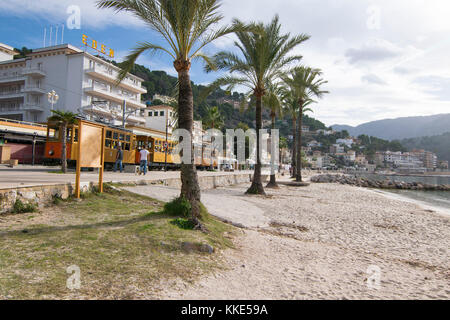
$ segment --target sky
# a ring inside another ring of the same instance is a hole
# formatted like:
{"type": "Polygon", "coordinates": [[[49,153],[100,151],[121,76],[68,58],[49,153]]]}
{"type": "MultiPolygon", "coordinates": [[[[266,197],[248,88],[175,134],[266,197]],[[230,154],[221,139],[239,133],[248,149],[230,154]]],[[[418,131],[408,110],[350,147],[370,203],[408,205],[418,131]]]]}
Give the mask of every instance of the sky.
{"type": "MultiPolygon", "coordinates": [[[[303,55],[301,63],[322,70],[324,79],[328,81],[324,88],[330,92],[314,106],[313,116],[328,125],[339,124],[355,125],[380,119],[450,113],[450,2],[445,0],[372,0],[223,0],[221,10],[224,16],[223,24],[229,23],[234,17],[246,21],[257,21],[270,22],[275,14],[279,14],[283,33],[308,34],[311,38],[296,48],[294,53],[303,55]]],[[[47,46],[49,42],[49,27],[53,26],[53,44],[55,44],[55,26],[59,24],[58,43],[61,42],[61,25],[65,24],[64,43],[82,47],[82,33],[115,50],[118,62],[141,40],[163,45],[163,40],[143,23],[128,13],[115,13],[110,10],[96,9],[94,0],[0,0],[0,42],[16,47],[38,48],[43,46],[44,30],[47,29],[47,46]],[[73,28],[73,15],[79,9],[80,29],[73,28]]],[[[143,55],[137,62],[153,70],[162,70],[176,76],[170,57],[163,55],[143,55]]],[[[204,74],[202,63],[198,62],[193,65],[191,77],[196,84],[207,84],[217,78],[221,73],[204,74]]],[[[234,36],[228,36],[207,47],[204,53],[213,54],[221,50],[234,50],[234,36]]]]}

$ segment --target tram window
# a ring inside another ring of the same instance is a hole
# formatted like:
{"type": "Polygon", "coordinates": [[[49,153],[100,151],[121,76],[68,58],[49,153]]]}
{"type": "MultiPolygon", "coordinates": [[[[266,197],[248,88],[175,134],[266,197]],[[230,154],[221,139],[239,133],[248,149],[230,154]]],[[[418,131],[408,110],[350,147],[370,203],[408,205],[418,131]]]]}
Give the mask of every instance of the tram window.
{"type": "Polygon", "coordinates": [[[55,141],[59,141],[60,139],[60,129],[58,128],[51,128],[54,130],[54,134],[53,137],[49,137],[49,139],[55,141]]]}
{"type": "Polygon", "coordinates": [[[120,139],[118,140],[124,141],[125,139],[125,135],[124,134],[120,134],[120,139]]]}
{"type": "Polygon", "coordinates": [[[111,148],[111,140],[107,139],[105,141],[105,147],[107,148],[111,148]]]}
{"type": "Polygon", "coordinates": [[[129,142],[131,141],[131,136],[129,135],[126,136],[126,141],[129,142]]]}
{"type": "Polygon", "coordinates": [[[119,136],[120,135],[116,132],[113,133],[113,137],[116,141],[117,140],[119,136]]]}
{"type": "Polygon", "coordinates": [[[106,138],[111,139],[112,137],[112,131],[108,130],[106,132],[106,138]]]}
{"type": "Polygon", "coordinates": [[[74,137],[74,142],[78,142],[78,129],[75,128],[74,131],[75,132],[74,137]]]}
{"type": "Polygon", "coordinates": [[[125,144],[125,149],[126,151],[130,151],[130,144],[128,143],[125,144]]]}
{"type": "Polygon", "coordinates": [[[66,140],[67,142],[71,142],[72,138],[72,128],[67,128],[66,131],[66,140]]]}

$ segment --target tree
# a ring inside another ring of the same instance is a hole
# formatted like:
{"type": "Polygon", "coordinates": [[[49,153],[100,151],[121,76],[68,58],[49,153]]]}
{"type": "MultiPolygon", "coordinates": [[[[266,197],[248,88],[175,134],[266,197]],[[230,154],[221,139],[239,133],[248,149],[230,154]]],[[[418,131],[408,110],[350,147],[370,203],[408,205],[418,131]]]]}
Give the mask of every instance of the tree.
{"type": "Polygon", "coordinates": [[[70,112],[63,111],[59,110],[50,110],[54,114],[48,118],[48,122],[56,125],[60,128],[61,132],[61,141],[62,145],[61,160],[61,169],[63,173],[67,173],[67,130],[70,125],[74,125],[78,122],[77,118],[77,114],[70,112]]]}
{"type": "MultiPolygon", "coordinates": [[[[304,34],[293,37],[288,34],[281,35],[281,26],[279,22],[279,17],[275,16],[271,22],[267,25],[260,23],[256,25],[256,29],[251,32],[236,32],[239,41],[234,44],[240,52],[241,57],[234,53],[225,51],[217,53],[214,57],[214,61],[220,69],[229,71],[231,73],[218,79],[209,87],[212,88],[227,86],[226,90],[230,91],[237,86],[244,86],[251,90],[247,95],[247,100],[251,94],[255,100],[256,112],[255,116],[257,136],[256,163],[251,187],[247,190],[246,194],[265,194],[261,179],[260,137],[259,134],[262,127],[262,98],[266,93],[266,84],[274,82],[288,65],[301,59],[299,55],[288,56],[296,46],[310,38],[304,34]]],[[[210,71],[207,65],[207,71],[210,71]]]]}
{"type": "Polygon", "coordinates": [[[204,118],[203,119],[203,124],[206,130],[207,129],[219,129],[219,130],[223,127],[224,121],[224,119],[217,106],[213,106],[215,107],[207,107],[207,112],[204,118]]]}
{"type": "Polygon", "coordinates": [[[301,182],[302,178],[301,169],[302,165],[301,158],[302,134],[302,121],[306,106],[314,102],[313,97],[321,98],[327,91],[321,90],[321,86],[328,82],[319,77],[323,74],[319,69],[315,69],[303,66],[300,66],[293,69],[287,76],[283,76],[283,80],[290,89],[293,96],[298,104],[298,113],[297,136],[296,165],[296,181],[301,182]]]}
{"type": "MultiPolygon", "coordinates": [[[[207,107],[207,111],[206,115],[203,120],[203,124],[205,129],[220,129],[223,127],[224,121],[223,117],[220,112],[218,106],[213,106],[215,107],[207,107]]],[[[209,169],[213,170],[214,165],[212,160],[209,169]]],[[[216,139],[218,137],[214,136],[210,138],[212,139],[216,139]]],[[[214,155],[216,155],[217,150],[213,150],[214,155]]]]}
{"type": "MultiPolygon", "coordinates": [[[[266,85],[267,89],[266,94],[263,98],[263,105],[270,110],[271,124],[271,137],[274,138],[272,133],[276,128],[276,124],[275,120],[277,115],[281,116],[282,106],[281,100],[282,98],[282,88],[279,84],[275,83],[270,83],[266,85]]],[[[276,174],[275,169],[274,154],[275,150],[271,150],[271,169],[270,180],[266,187],[267,188],[278,188],[278,185],[276,181],[276,174]]]]}
{"type": "Polygon", "coordinates": [[[292,117],[292,130],[293,142],[291,152],[292,159],[291,160],[291,165],[293,169],[292,172],[292,177],[295,177],[296,171],[296,153],[297,147],[296,143],[297,139],[297,124],[298,106],[298,102],[295,97],[292,93],[289,88],[283,88],[283,98],[284,112],[288,114],[292,117]]]}
{"type": "MultiPolygon", "coordinates": [[[[155,53],[163,52],[169,55],[173,60],[173,65],[178,74],[178,127],[187,131],[192,138],[193,125],[193,93],[191,85],[190,74],[191,63],[195,60],[202,60],[212,71],[217,69],[210,57],[201,52],[203,48],[215,40],[225,35],[238,31],[244,31],[245,27],[239,21],[234,21],[232,26],[216,27],[223,17],[218,11],[221,3],[217,0],[102,0],[97,2],[98,8],[113,8],[116,12],[126,11],[131,13],[138,18],[164,39],[166,46],[158,45],[148,42],[139,42],[121,65],[122,69],[117,80],[123,80],[134,65],[139,56],[145,52],[155,53]]],[[[181,178],[182,184],[180,197],[188,200],[191,205],[191,219],[198,229],[202,229],[200,209],[201,194],[194,159],[194,153],[191,152],[190,162],[181,164],[181,178]]],[[[191,138],[190,144],[193,151],[193,142],[191,138]]]]}

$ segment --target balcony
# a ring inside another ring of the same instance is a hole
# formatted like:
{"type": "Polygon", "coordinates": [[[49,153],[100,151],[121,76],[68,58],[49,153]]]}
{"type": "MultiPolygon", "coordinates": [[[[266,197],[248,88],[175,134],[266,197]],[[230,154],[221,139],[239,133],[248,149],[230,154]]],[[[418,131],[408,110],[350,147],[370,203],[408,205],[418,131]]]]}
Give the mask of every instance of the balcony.
{"type": "Polygon", "coordinates": [[[35,86],[27,86],[29,87],[26,87],[22,90],[26,93],[37,94],[46,94],[46,93],[45,89],[35,86]]]}
{"type": "Polygon", "coordinates": [[[24,97],[24,92],[21,88],[21,90],[12,91],[0,92],[0,99],[9,99],[20,98],[24,97]]]}
{"type": "Polygon", "coordinates": [[[26,68],[22,70],[22,75],[26,76],[41,77],[45,77],[47,73],[40,68],[26,68]]]}
{"type": "MultiPolygon", "coordinates": [[[[89,69],[85,70],[86,74],[116,84],[118,72],[114,70],[108,70],[107,68],[96,65],[94,67],[89,69]]],[[[140,85],[136,84],[129,80],[124,79],[118,86],[126,89],[136,93],[143,94],[147,93],[147,89],[146,89],[140,85]]]]}
{"type": "Polygon", "coordinates": [[[132,107],[138,109],[142,109],[146,108],[146,105],[142,103],[135,100],[129,99],[128,97],[116,94],[116,93],[108,91],[108,89],[103,87],[99,85],[92,85],[92,86],[84,88],[85,93],[92,95],[98,96],[104,99],[112,101],[119,103],[122,103],[124,99],[125,99],[127,103],[127,107],[132,107]]]}
{"type": "Polygon", "coordinates": [[[40,112],[44,112],[45,110],[43,106],[37,104],[29,103],[25,103],[22,108],[22,110],[29,111],[40,112]]]}
{"type": "MultiPolygon", "coordinates": [[[[83,108],[83,111],[87,113],[99,115],[108,119],[120,121],[122,121],[122,111],[109,109],[109,107],[104,107],[96,105],[90,105],[83,108]]],[[[132,122],[136,123],[145,124],[145,119],[137,116],[128,116],[126,120],[128,122],[132,122]]]]}
{"type": "Polygon", "coordinates": [[[22,71],[15,71],[13,72],[0,72],[0,83],[9,83],[14,82],[25,81],[26,77],[20,72],[22,71]]]}

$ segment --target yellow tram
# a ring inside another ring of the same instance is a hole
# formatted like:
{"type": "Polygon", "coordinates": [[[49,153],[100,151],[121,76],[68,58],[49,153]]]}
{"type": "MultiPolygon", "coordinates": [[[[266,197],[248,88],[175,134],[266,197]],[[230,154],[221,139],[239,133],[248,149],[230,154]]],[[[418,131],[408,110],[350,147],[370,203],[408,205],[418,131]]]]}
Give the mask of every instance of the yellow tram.
{"type": "MultiPolygon", "coordinates": [[[[179,167],[180,161],[180,157],[174,151],[177,143],[170,134],[166,137],[166,133],[142,127],[132,126],[125,128],[114,127],[103,124],[106,129],[105,139],[104,143],[105,147],[105,167],[112,167],[116,159],[118,147],[122,145],[123,155],[123,165],[137,165],[140,161],[140,156],[139,151],[145,149],[149,151],[150,155],[149,168],[161,169],[166,166],[170,169],[175,169],[179,167]]],[[[45,147],[45,153],[44,157],[47,163],[61,162],[62,150],[62,141],[61,126],[50,122],[47,125],[47,137],[45,147]]],[[[78,124],[68,126],[66,134],[66,141],[67,161],[74,163],[78,158],[78,124]]],[[[210,168],[212,162],[214,167],[217,167],[217,157],[207,156],[208,152],[204,152],[209,146],[205,144],[200,148],[195,149],[202,151],[195,155],[195,164],[200,169],[210,168]]]]}

